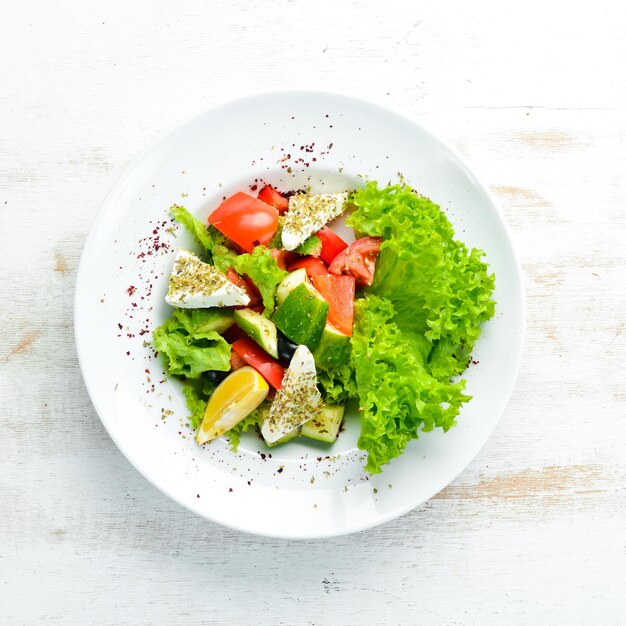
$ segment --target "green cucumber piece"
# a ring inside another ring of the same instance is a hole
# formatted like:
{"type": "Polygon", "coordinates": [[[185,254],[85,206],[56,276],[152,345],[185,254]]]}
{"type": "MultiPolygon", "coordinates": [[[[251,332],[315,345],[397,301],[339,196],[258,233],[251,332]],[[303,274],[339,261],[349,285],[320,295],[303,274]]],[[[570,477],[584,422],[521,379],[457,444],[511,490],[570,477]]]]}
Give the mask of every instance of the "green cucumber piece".
{"type": "Polygon", "coordinates": [[[188,329],[190,334],[199,333],[206,333],[211,331],[215,331],[222,335],[234,322],[232,310],[214,307],[216,308],[198,309],[187,309],[188,313],[185,315],[190,319],[193,330],[188,329]]]}
{"type": "Polygon", "coordinates": [[[301,427],[297,427],[297,428],[290,432],[285,435],[273,443],[268,443],[264,438],[264,442],[267,447],[271,448],[286,442],[293,440],[301,435],[301,427]]]}
{"type": "Polygon", "coordinates": [[[266,352],[278,360],[277,329],[274,323],[255,311],[244,309],[235,310],[234,316],[234,320],[237,325],[266,352]]]}
{"type": "Polygon", "coordinates": [[[320,341],[317,347],[313,352],[316,364],[321,369],[329,370],[340,367],[348,362],[350,357],[351,349],[350,337],[342,333],[331,325],[327,323],[323,330],[320,341]]]}
{"type": "Polygon", "coordinates": [[[336,440],[344,414],[345,406],[337,406],[325,405],[319,416],[303,424],[301,428],[302,430],[301,434],[306,437],[320,441],[332,443],[336,440]]]}
{"type": "Polygon", "coordinates": [[[301,245],[293,251],[299,254],[306,255],[317,257],[321,254],[322,247],[322,243],[320,239],[316,235],[312,235],[304,241],[301,245]]]}
{"type": "Polygon", "coordinates": [[[273,315],[272,320],[279,329],[290,339],[296,343],[306,345],[312,352],[319,343],[325,326],[328,313],[329,305],[309,283],[301,283],[289,294],[273,315]]]}
{"type": "Polygon", "coordinates": [[[277,287],[276,296],[277,304],[280,305],[284,302],[288,295],[299,285],[303,283],[308,283],[309,281],[305,268],[300,268],[289,273],[277,287]]]}
{"type": "MultiPolygon", "coordinates": [[[[263,438],[265,445],[270,448],[274,447],[281,444],[289,441],[300,436],[301,434],[301,427],[299,426],[276,441],[272,443],[267,442],[264,437],[263,438]]],[[[262,430],[263,423],[269,415],[270,405],[268,404],[263,410],[259,412],[259,429],[261,433],[261,436],[263,436],[262,430]]]]}

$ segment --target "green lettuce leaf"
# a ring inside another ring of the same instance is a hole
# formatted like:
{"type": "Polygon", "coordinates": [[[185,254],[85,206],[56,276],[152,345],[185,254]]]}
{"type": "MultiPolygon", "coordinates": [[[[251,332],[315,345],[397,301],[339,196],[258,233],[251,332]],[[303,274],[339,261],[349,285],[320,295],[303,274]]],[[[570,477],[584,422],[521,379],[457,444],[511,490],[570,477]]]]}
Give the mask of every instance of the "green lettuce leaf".
{"type": "Polygon", "coordinates": [[[372,182],[353,194],[351,200],[356,209],[346,221],[357,232],[382,238],[381,250],[376,263],[374,282],[367,295],[355,304],[355,324],[352,342],[352,359],[360,401],[362,429],[358,447],[368,452],[367,471],[378,473],[382,465],[402,453],[408,442],[420,433],[440,426],[446,432],[453,424],[462,404],[471,398],[463,394],[464,380],[452,384],[451,379],[464,371],[483,322],[494,316],[495,305],[492,296],[495,280],[482,260],[483,251],[470,249],[455,239],[452,226],[438,205],[406,187],[397,185],[381,189],[372,182]]]}
{"type": "Polygon", "coordinates": [[[271,240],[269,241],[267,245],[269,248],[278,249],[282,248],[282,234],[284,218],[281,214],[278,219],[278,223],[276,231],[273,236],[271,240]]]}
{"type": "Polygon", "coordinates": [[[212,257],[211,261],[216,268],[224,273],[226,272],[228,268],[233,266],[234,260],[238,257],[237,253],[227,246],[227,238],[216,229],[211,226],[210,229],[215,234],[212,257]]]}
{"type": "Polygon", "coordinates": [[[471,398],[463,393],[465,381],[455,383],[443,382],[431,376],[422,355],[416,349],[410,337],[393,321],[396,315],[393,305],[389,300],[370,294],[356,302],[356,320],[352,342],[352,356],[360,400],[361,418],[361,434],[357,445],[369,454],[365,470],[372,474],[380,472],[382,465],[401,454],[410,440],[417,438],[420,431],[428,431],[440,426],[445,432],[455,424],[455,419],[462,403],[471,398]]]}
{"type": "Polygon", "coordinates": [[[265,401],[245,418],[227,432],[229,443],[233,451],[237,452],[241,437],[241,434],[246,432],[251,428],[259,425],[268,412],[271,404],[265,401]]]}
{"type": "Polygon", "coordinates": [[[339,368],[336,368],[329,371],[318,369],[317,374],[318,386],[325,401],[330,404],[343,404],[349,399],[358,398],[358,392],[356,384],[354,368],[351,364],[346,364],[339,368]]]}
{"type": "Polygon", "coordinates": [[[180,375],[192,379],[199,378],[202,372],[210,370],[227,371],[230,367],[230,346],[226,341],[216,330],[208,329],[208,320],[211,315],[211,309],[203,310],[176,309],[171,317],[161,326],[154,331],[153,342],[154,348],[162,357],[166,366],[167,373],[171,375],[180,375]]]}
{"type": "Polygon", "coordinates": [[[170,211],[174,218],[188,230],[193,235],[196,240],[205,250],[210,255],[213,249],[213,240],[206,226],[192,215],[184,206],[175,204],[170,207],[170,211]]]}
{"type": "Polygon", "coordinates": [[[475,342],[480,334],[480,324],[493,316],[496,304],[491,297],[494,287],[495,276],[488,274],[487,266],[482,260],[483,252],[476,249],[469,250],[463,243],[455,240],[452,226],[438,205],[408,188],[397,185],[378,190],[377,183],[371,182],[353,194],[352,202],[358,208],[346,221],[357,231],[384,238],[376,265],[375,279],[370,291],[391,301],[396,312],[395,321],[403,331],[412,333],[421,350],[430,352],[430,368],[439,379],[444,380],[463,371],[475,342]]]}
{"type": "Polygon", "coordinates": [[[267,318],[273,313],[275,306],[275,296],[277,287],[286,276],[287,272],[279,268],[275,260],[272,255],[271,250],[261,245],[254,248],[251,254],[243,254],[236,257],[233,262],[233,266],[236,271],[241,274],[245,274],[252,280],[259,291],[263,300],[264,314],[267,318]]]}
{"type": "Polygon", "coordinates": [[[189,418],[191,427],[196,431],[204,416],[209,398],[215,388],[215,384],[203,378],[195,380],[187,380],[184,382],[183,391],[190,414],[189,418]]]}
{"type": "Polygon", "coordinates": [[[208,224],[206,225],[197,219],[183,206],[174,204],[170,209],[173,217],[187,229],[194,237],[204,250],[204,260],[212,264],[219,270],[224,272],[233,265],[233,261],[238,255],[226,245],[227,240],[225,236],[213,226],[208,224]]]}

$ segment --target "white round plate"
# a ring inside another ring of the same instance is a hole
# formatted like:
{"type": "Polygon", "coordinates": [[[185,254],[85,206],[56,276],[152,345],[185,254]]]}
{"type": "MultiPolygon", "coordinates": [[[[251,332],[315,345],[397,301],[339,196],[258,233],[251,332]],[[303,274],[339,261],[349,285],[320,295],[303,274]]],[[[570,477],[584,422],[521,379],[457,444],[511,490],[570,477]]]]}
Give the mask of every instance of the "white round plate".
{"type": "Polygon", "coordinates": [[[120,178],[104,202],[85,244],[77,279],[75,310],[75,329],[78,354],[86,386],[100,418],[118,447],[143,475],[166,494],[198,514],[232,528],[262,535],[290,538],[328,537],[357,531],[389,521],[423,503],[452,481],[481,449],[502,414],[513,387],[522,352],[525,306],[520,271],[506,226],[492,196],[455,150],[415,123],[379,106],[344,96],[321,93],[291,92],[254,96],[214,108],[179,127],[142,153],[120,178]],[[486,259],[496,275],[497,314],[485,326],[474,353],[475,364],[466,371],[467,389],[474,399],[463,408],[455,429],[425,433],[378,475],[369,478],[363,470],[364,454],[355,447],[359,432],[357,410],[351,410],[345,431],[331,447],[299,440],[268,451],[255,433],[245,435],[235,455],[224,437],[200,449],[195,443],[186,421],[187,411],[179,382],[167,378],[148,344],[152,331],[171,313],[164,301],[174,248],[194,246],[187,234],[172,232],[168,208],[174,203],[182,204],[203,221],[223,197],[265,181],[285,191],[310,186],[313,192],[343,191],[361,185],[364,180],[397,181],[400,173],[410,185],[442,206],[464,243],[486,250],[486,259]]]}

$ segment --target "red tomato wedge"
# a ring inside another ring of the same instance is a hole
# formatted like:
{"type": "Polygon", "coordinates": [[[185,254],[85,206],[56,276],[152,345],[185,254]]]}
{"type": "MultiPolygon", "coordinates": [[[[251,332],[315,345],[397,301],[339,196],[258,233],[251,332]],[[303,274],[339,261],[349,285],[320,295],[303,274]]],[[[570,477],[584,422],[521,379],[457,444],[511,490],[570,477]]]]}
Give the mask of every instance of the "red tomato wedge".
{"type": "Polygon", "coordinates": [[[288,198],[285,197],[270,185],[266,185],[258,192],[258,199],[276,208],[281,214],[288,210],[289,204],[288,198]]]}
{"type": "Polygon", "coordinates": [[[242,248],[250,253],[257,244],[267,244],[272,238],[278,226],[278,210],[265,202],[241,192],[238,192],[226,200],[215,210],[209,215],[209,223],[242,248]]]}
{"type": "Polygon", "coordinates": [[[316,233],[322,244],[321,257],[324,261],[330,264],[339,253],[349,246],[339,235],[338,235],[328,227],[324,227],[323,229],[316,233]]]}
{"type": "Polygon", "coordinates": [[[248,364],[261,374],[266,381],[277,390],[281,388],[284,373],[284,368],[262,349],[251,339],[247,338],[236,340],[232,345],[233,351],[243,359],[248,364]]]}
{"type": "Polygon", "coordinates": [[[364,286],[368,286],[373,283],[376,258],[380,250],[381,241],[381,237],[365,237],[357,240],[344,250],[338,254],[330,265],[328,271],[332,274],[336,275],[345,274],[352,275],[356,280],[357,284],[364,286]]]}
{"type": "Polygon", "coordinates": [[[277,264],[279,268],[285,270],[289,264],[299,256],[296,254],[285,250],[273,249],[272,248],[271,253],[277,264]]]}
{"type": "Polygon", "coordinates": [[[351,336],[353,327],[354,313],[355,285],[355,277],[343,275],[339,276],[327,274],[328,275],[316,275],[311,277],[312,283],[329,305],[328,318],[328,322],[338,330],[347,335],[351,336]]]}
{"type": "Polygon", "coordinates": [[[240,276],[232,267],[229,267],[226,272],[226,276],[230,282],[243,289],[249,297],[250,301],[247,307],[252,308],[259,306],[262,301],[259,291],[251,280],[240,276]]]}
{"type": "Polygon", "coordinates": [[[311,277],[317,275],[323,275],[328,273],[328,267],[324,261],[316,257],[305,256],[296,262],[290,265],[288,271],[293,271],[300,268],[304,268],[308,276],[311,277]]]}
{"type": "Polygon", "coordinates": [[[234,371],[238,369],[247,365],[246,361],[236,352],[233,350],[231,350],[230,361],[231,371],[234,371]]]}

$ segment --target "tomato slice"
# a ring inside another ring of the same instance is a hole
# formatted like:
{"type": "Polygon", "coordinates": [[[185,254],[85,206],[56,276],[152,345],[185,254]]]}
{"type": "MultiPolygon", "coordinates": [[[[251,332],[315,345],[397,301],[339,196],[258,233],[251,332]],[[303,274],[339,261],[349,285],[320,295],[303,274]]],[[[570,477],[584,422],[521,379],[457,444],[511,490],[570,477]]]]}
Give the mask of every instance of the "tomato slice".
{"type": "Polygon", "coordinates": [[[243,367],[247,365],[246,361],[236,352],[233,350],[231,350],[230,361],[231,371],[234,371],[243,367]]]}
{"type": "Polygon", "coordinates": [[[258,199],[276,208],[281,214],[288,210],[289,204],[288,199],[270,185],[266,185],[258,192],[258,199]]]}
{"type": "Polygon", "coordinates": [[[347,335],[351,336],[353,327],[354,313],[355,285],[355,279],[353,276],[341,275],[339,276],[328,274],[326,275],[315,275],[311,279],[315,287],[329,304],[328,318],[328,322],[338,330],[347,335]]]}
{"type": "Polygon", "coordinates": [[[278,210],[266,203],[242,192],[238,192],[226,200],[209,215],[209,223],[242,248],[250,253],[257,244],[267,244],[272,238],[278,226],[278,210]]]}
{"type": "Polygon", "coordinates": [[[298,258],[297,254],[290,252],[286,250],[272,249],[271,253],[277,264],[279,268],[285,270],[289,266],[291,262],[298,258]]]}
{"type": "Polygon", "coordinates": [[[326,262],[330,264],[339,253],[349,246],[348,244],[332,230],[327,226],[315,234],[321,240],[322,248],[320,256],[326,262]]]}
{"type": "Polygon", "coordinates": [[[248,278],[241,277],[231,266],[226,271],[226,276],[230,282],[243,289],[249,297],[250,301],[247,307],[252,308],[259,306],[261,304],[262,300],[260,293],[252,281],[248,278]]]}
{"type": "Polygon", "coordinates": [[[243,338],[236,341],[232,344],[233,351],[243,359],[248,364],[261,374],[266,381],[276,389],[281,389],[282,381],[284,374],[284,368],[256,344],[252,339],[247,338],[243,338]]]}
{"type": "Polygon", "coordinates": [[[365,237],[357,240],[348,247],[337,255],[329,267],[329,272],[334,275],[347,274],[352,275],[356,280],[357,284],[364,286],[373,284],[376,258],[380,250],[381,241],[381,237],[365,237]]]}
{"type": "Polygon", "coordinates": [[[303,267],[309,277],[326,274],[328,273],[328,267],[324,261],[317,257],[305,256],[289,266],[289,270],[290,272],[303,267]]]}

